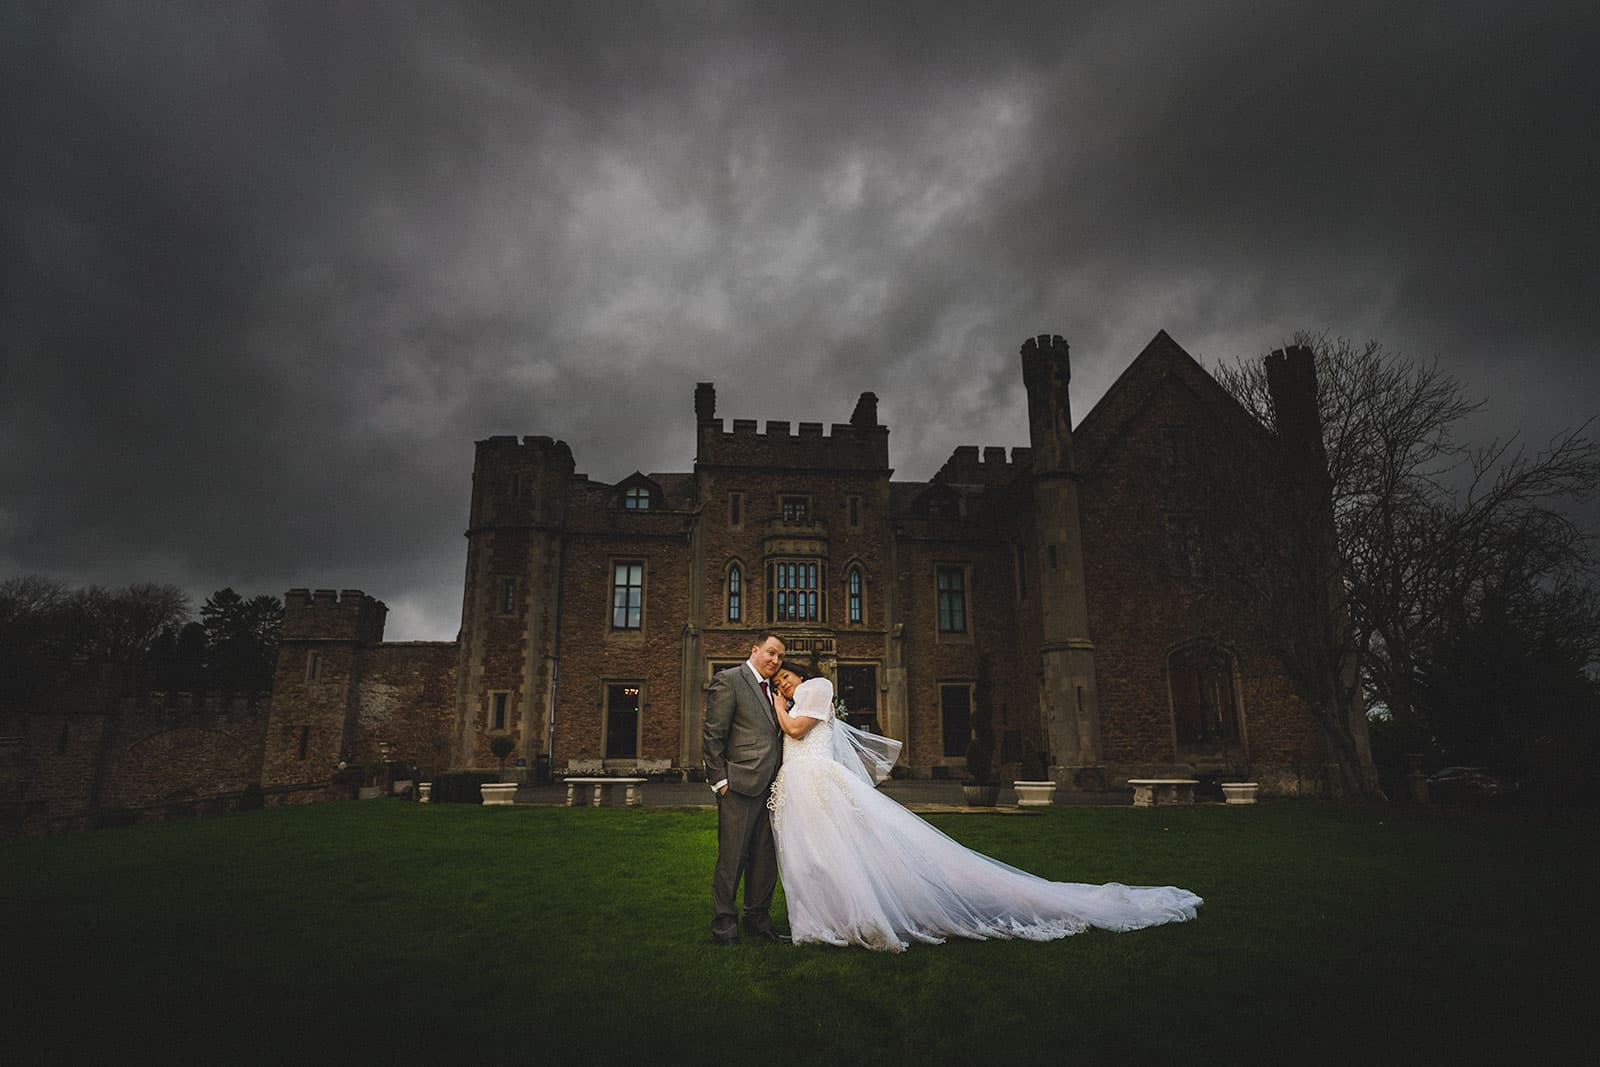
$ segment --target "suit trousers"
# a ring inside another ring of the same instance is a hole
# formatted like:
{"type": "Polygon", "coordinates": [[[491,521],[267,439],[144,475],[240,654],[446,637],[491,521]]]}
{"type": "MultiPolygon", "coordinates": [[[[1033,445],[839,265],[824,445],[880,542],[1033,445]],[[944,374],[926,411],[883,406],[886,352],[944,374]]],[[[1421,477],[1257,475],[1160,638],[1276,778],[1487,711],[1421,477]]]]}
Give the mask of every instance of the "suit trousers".
{"type": "Polygon", "coordinates": [[[778,874],[777,856],[767,803],[771,785],[759,795],[749,796],[727,789],[718,799],[718,854],[712,889],[714,909],[712,932],[716,938],[725,939],[737,936],[739,929],[735,902],[737,888],[742,876],[744,884],[744,923],[747,932],[757,932],[771,928],[770,909],[778,874]]]}

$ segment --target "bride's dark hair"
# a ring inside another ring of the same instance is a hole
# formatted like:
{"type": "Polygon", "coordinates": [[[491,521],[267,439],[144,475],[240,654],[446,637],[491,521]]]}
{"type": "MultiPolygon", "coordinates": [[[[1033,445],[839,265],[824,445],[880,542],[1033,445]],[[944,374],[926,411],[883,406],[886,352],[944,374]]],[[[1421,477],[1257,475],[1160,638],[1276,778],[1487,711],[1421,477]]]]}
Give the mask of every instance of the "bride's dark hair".
{"type": "Polygon", "coordinates": [[[810,679],[815,676],[813,672],[807,668],[794,661],[784,660],[778,669],[781,671],[787,671],[798,676],[802,682],[810,679]]]}

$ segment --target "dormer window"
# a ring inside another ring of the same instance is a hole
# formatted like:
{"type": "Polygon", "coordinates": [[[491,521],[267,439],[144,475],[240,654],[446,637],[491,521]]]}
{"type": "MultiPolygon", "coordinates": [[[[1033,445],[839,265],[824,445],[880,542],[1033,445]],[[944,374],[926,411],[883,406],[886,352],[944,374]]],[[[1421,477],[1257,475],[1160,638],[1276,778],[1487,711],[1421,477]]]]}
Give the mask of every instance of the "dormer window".
{"type": "Polygon", "coordinates": [[[610,500],[610,507],[628,511],[643,511],[664,507],[664,497],[660,484],[640,472],[635,472],[617,484],[610,500]]]}

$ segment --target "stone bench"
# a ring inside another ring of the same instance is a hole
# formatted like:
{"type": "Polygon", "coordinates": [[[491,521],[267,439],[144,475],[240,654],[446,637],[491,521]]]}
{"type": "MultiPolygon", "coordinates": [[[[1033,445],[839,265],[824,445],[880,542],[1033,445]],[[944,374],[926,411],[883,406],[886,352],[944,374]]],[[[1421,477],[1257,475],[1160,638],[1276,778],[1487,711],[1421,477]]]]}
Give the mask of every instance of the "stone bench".
{"type": "Polygon", "coordinates": [[[1160,806],[1194,804],[1194,789],[1198,784],[1198,779],[1129,779],[1128,784],[1134,788],[1133,806],[1160,806]]]}
{"type": "Polygon", "coordinates": [[[565,779],[567,786],[566,806],[575,806],[577,786],[588,785],[593,787],[592,806],[603,806],[612,786],[622,785],[626,787],[625,806],[640,806],[642,802],[642,791],[640,787],[648,780],[643,778],[602,777],[569,777],[565,779]]]}

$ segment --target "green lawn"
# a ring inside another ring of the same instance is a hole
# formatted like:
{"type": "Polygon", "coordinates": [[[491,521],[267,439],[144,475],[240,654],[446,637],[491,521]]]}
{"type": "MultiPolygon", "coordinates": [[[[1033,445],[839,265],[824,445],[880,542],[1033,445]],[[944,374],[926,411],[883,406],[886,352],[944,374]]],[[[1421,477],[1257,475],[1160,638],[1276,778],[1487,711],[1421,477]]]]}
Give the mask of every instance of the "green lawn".
{"type": "Polygon", "coordinates": [[[384,800],[319,805],[0,844],[0,949],[7,989],[6,1058],[193,1061],[362,1062],[417,1058],[530,1062],[688,1061],[736,1067],[748,1045],[757,1061],[989,1062],[1019,1054],[1027,1062],[1391,1062],[1568,1061],[1575,1040],[1593,1042],[1599,924],[1594,916],[1597,820],[1573,819],[1553,829],[1518,813],[1330,807],[1296,802],[1191,809],[1059,808],[1031,817],[940,815],[932,820],[965,844],[1058,880],[1180,884],[1205,897],[1198,921],[1126,934],[1094,932],[1052,943],[1001,942],[916,946],[902,956],[807,946],[711,946],[707,931],[715,820],[710,810],[430,807],[384,800]]]}

